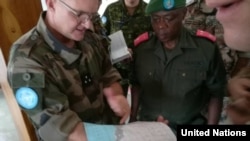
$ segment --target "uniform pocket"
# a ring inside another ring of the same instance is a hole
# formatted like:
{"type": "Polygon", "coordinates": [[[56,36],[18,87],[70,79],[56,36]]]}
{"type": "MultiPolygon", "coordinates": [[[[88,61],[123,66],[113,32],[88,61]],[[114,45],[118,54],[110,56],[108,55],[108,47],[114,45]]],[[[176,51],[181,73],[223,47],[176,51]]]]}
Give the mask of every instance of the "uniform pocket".
{"type": "Polygon", "coordinates": [[[174,82],[176,86],[180,85],[180,89],[183,93],[189,91],[190,91],[196,88],[201,86],[202,85],[204,80],[206,80],[206,72],[203,70],[186,69],[177,69],[179,70],[175,70],[176,74],[176,80],[175,78],[174,82]]]}
{"type": "Polygon", "coordinates": [[[98,78],[94,76],[89,73],[87,73],[82,76],[83,89],[86,95],[91,103],[95,102],[98,98],[98,94],[99,96],[101,92],[100,89],[100,83],[98,78]]]}

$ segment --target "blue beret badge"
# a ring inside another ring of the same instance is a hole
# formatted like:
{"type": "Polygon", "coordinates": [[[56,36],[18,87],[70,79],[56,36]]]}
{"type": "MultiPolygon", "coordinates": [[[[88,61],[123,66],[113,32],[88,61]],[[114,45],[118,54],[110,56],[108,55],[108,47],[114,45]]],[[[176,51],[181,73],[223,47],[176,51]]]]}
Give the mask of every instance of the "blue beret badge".
{"type": "Polygon", "coordinates": [[[173,8],[175,3],[174,4],[174,0],[163,0],[163,4],[164,8],[168,10],[173,8]]]}
{"type": "Polygon", "coordinates": [[[26,87],[23,87],[19,88],[16,92],[16,99],[19,105],[26,109],[32,109],[36,107],[38,103],[38,96],[36,92],[30,88],[26,87]]]}
{"type": "Polygon", "coordinates": [[[106,16],[102,16],[101,18],[102,24],[106,24],[107,21],[107,17],[106,16]]]}

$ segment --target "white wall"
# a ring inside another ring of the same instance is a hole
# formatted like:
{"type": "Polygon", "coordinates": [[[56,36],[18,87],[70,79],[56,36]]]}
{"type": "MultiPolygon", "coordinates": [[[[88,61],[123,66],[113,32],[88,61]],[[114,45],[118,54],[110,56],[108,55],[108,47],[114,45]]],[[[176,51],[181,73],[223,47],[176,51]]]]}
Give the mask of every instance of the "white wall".
{"type": "Polygon", "coordinates": [[[119,0],[102,0],[102,3],[99,9],[98,13],[101,15],[103,14],[107,6],[111,3],[112,3],[119,0]]]}
{"type": "MultiPolygon", "coordinates": [[[[103,14],[106,8],[109,4],[113,2],[117,1],[119,0],[102,0],[102,4],[99,9],[98,13],[101,15],[103,14]]],[[[143,0],[148,3],[150,1],[148,0],[143,0]]]]}
{"type": "MultiPolygon", "coordinates": [[[[101,4],[99,11],[97,12],[101,15],[102,15],[104,11],[109,4],[113,2],[117,1],[119,0],[102,0],[102,6],[101,4]]],[[[45,1],[46,0],[41,0],[43,10],[46,10],[47,8],[45,1]]],[[[143,0],[148,3],[150,1],[148,0],[143,0]]]]}
{"type": "Polygon", "coordinates": [[[46,5],[45,0],[41,0],[42,8],[43,10],[47,10],[47,6],[46,5]]]}

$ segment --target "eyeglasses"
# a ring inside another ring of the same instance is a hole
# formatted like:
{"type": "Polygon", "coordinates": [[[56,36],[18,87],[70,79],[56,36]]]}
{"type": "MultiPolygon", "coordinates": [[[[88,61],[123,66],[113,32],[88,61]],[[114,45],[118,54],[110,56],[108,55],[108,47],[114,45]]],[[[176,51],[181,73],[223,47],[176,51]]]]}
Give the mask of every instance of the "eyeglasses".
{"type": "Polygon", "coordinates": [[[90,20],[92,21],[96,19],[98,16],[98,14],[91,14],[86,12],[80,11],[78,11],[74,9],[64,2],[65,1],[59,0],[62,5],[66,8],[76,17],[78,22],[85,23],[90,20]]]}

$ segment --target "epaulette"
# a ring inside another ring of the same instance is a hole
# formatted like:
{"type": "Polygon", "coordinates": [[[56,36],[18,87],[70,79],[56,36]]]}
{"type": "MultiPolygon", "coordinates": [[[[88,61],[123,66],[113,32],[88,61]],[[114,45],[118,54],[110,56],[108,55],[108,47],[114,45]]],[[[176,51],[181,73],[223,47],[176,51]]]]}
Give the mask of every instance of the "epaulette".
{"type": "Polygon", "coordinates": [[[195,34],[197,35],[195,36],[207,38],[208,39],[214,42],[216,41],[216,37],[212,34],[206,31],[200,30],[198,29],[195,34]]]}
{"type": "Polygon", "coordinates": [[[29,56],[30,52],[31,52],[32,48],[33,47],[37,44],[39,43],[39,38],[40,40],[39,34],[35,31],[37,30],[33,30],[30,34],[30,35],[26,41],[20,46],[19,50],[21,51],[28,56],[29,56]]]}
{"type": "Polygon", "coordinates": [[[150,39],[151,33],[149,32],[145,32],[141,34],[134,40],[134,45],[135,47],[142,43],[143,42],[144,42],[150,39]]]}

